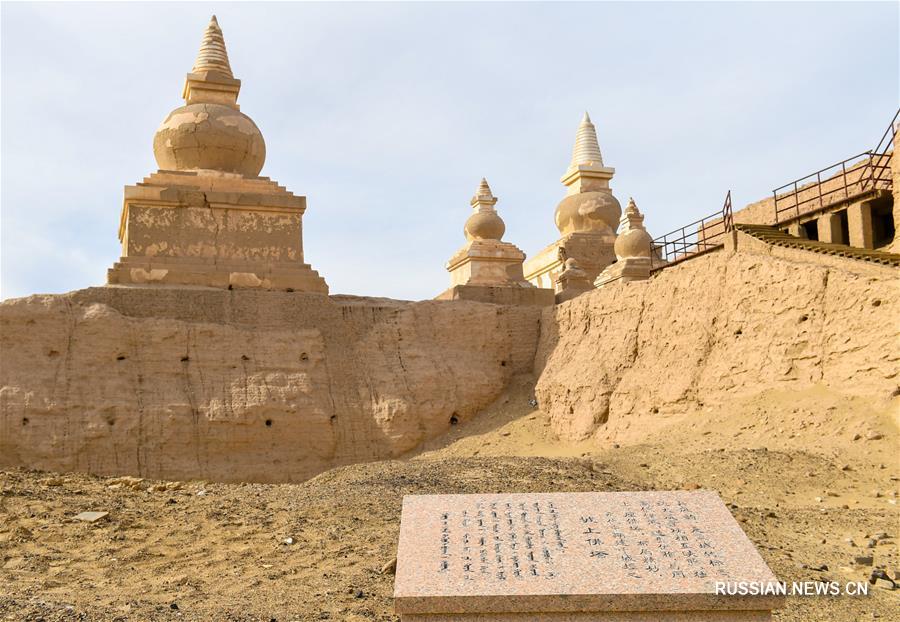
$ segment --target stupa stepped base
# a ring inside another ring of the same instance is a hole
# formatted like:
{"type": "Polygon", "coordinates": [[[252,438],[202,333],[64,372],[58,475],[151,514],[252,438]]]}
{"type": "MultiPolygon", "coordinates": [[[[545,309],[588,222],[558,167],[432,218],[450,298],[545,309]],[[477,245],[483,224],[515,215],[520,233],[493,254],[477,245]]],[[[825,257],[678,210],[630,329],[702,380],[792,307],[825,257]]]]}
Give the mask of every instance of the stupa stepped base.
{"type": "Polygon", "coordinates": [[[456,285],[446,290],[435,298],[435,300],[462,300],[512,306],[552,306],[555,301],[554,290],[533,287],[489,285],[456,285]]]}
{"type": "Polygon", "coordinates": [[[111,285],[183,285],[225,288],[252,288],[329,294],[328,286],[323,278],[307,264],[229,262],[203,258],[157,257],[123,257],[107,272],[107,282],[111,285]]]}
{"type": "Polygon", "coordinates": [[[600,287],[604,285],[618,281],[621,282],[628,282],[649,279],[651,268],[651,262],[650,258],[642,258],[628,258],[620,260],[605,269],[597,278],[594,283],[596,287],[600,287]]]}

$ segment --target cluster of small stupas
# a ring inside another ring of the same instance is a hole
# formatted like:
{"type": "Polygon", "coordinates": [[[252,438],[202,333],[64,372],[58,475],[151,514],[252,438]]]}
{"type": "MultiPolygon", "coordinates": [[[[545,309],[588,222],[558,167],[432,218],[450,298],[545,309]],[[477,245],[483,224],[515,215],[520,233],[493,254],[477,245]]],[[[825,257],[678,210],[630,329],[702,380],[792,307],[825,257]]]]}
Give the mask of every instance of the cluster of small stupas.
{"type": "MultiPolygon", "coordinates": [[[[186,104],[171,111],[155,134],[153,146],[159,170],[135,185],[126,187],[119,233],[123,256],[108,272],[108,284],[175,285],[273,289],[328,294],[328,284],[303,260],[302,219],[307,201],[259,174],[265,161],[265,143],[259,128],[237,105],[241,82],[233,76],[221,29],[214,15],[205,30],[194,66],[187,75],[182,95],[186,104]]],[[[623,213],[609,185],[616,170],[604,165],[594,126],[586,112],[579,126],[570,164],[561,179],[567,192],[556,208],[555,221],[560,237],[528,260],[517,246],[502,239],[506,227],[495,206],[498,201],[483,178],[470,202],[473,210],[464,227],[466,243],[447,263],[452,285],[437,298],[478,300],[511,304],[552,304],[615,281],[648,279],[652,241],[643,226],[643,218],[632,199],[623,213]]]]}

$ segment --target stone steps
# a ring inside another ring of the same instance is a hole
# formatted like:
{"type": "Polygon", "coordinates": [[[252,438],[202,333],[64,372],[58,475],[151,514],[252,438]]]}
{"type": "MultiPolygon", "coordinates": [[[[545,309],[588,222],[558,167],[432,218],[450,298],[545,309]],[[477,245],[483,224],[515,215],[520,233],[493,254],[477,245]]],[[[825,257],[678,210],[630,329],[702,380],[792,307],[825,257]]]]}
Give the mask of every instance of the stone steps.
{"type": "Polygon", "coordinates": [[[803,239],[786,233],[772,226],[752,224],[735,224],[735,229],[764,242],[776,246],[796,249],[870,262],[900,268],[900,254],[868,249],[855,248],[850,246],[803,239]]]}

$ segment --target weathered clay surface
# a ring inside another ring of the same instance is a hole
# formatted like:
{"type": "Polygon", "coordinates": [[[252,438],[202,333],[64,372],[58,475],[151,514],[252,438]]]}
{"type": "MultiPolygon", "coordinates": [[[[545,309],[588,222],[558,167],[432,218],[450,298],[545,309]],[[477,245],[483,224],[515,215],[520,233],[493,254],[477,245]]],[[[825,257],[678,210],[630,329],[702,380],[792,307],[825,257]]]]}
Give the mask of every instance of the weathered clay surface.
{"type": "Polygon", "coordinates": [[[742,253],[717,252],[662,271],[649,281],[604,287],[544,312],[537,365],[542,371],[535,391],[541,409],[550,415],[555,431],[568,440],[584,439],[602,430],[604,422],[619,423],[631,413],[679,413],[703,404],[727,408],[728,398],[755,394],[768,389],[801,389],[821,384],[849,395],[864,395],[876,400],[889,398],[898,386],[900,322],[900,283],[896,278],[861,275],[844,270],[742,253]]]}
{"type": "Polygon", "coordinates": [[[296,293],[201,289],[107,287],[87,289],[62,296],[37,296],[0,303],[0,465],[180,479],[203,478],[225,481],[300,481],[336,465],[399,456],[480,411],[500,396],[514,374],[539,371],[535,395],[563,439],[584,439],[641,416],[687,412],[702,404],[727,409],[728,400],[773,389],[803,389],[821,385],[845,394],[885,400],[897,389],[900,286],[897,279],[753,254],[717,252],[662,271],[650,281],[607,286],[552,308],[502,306],[463,301],[414,303],[296,293]]]}
{"type": "Polygon", "coordinates": [[[169,479],[203,478],[224,481],[301,481],[335,465],[400,455],[485,407],[501,394],[511,376],[531,370],[537,339],[539,308],[513,308],[469,302],[402,302],[293,293],[108,287],[87,289],[60,296],[35,296],[0,303],[3,361],[0,370],[0,464],[64,471],[77,470],[103,474],[132,474],[169,479]]]}

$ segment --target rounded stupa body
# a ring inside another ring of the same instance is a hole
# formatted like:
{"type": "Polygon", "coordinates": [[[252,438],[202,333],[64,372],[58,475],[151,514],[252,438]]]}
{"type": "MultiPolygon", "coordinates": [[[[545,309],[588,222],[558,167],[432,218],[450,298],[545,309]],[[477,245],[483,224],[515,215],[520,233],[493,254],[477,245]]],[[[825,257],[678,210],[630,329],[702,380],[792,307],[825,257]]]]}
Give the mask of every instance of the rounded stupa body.
{"type": "Polygon", "coordinates": [[[235,173],[248,177],[258,176],[264,164],[266,151],[262,134],[252,119],[238,110],[221,104],[203,103],[194,103],[172,110],[156,132],[153,145],[155,157],[160,170],[212,170],[235,173]]]}
{"type": "Polygon", "coordinates": [[[487,181],[483,178],[476,193],[470,202],[475,211],[467,220],[464,226],[464,233],[467,240],[501,240],[505,230],[505,224],[494,207],[498,199],[493,196],[487,181]]]}
{"type": "Polygon", "coordinates": [[[562,235],[578,232],[614,232],[621,215],[621,205],[613,195],[609,187],[609,181],[614,173],[613,169],[604,167],[594,125],[586,111],[576,134],[576,139],[570,164],[561,181],[568,187],[567,195],[558,205],[555,212],[555,224],[562,235]]]}
{"type": "Polygon", "coordinates": [[[249,178],[258,176],[265,161],[266,149],[262,133],[251,118],[240,111],[236,102],[241,83],[233,77],[221,29],[214,15],[206,29],[196,61],[187,78],[184,93],[186,104],[172,111],[158,128],[153,141],[154,154],[160,169],[181,171],[208,170],[239,174],[249,178]]]}

